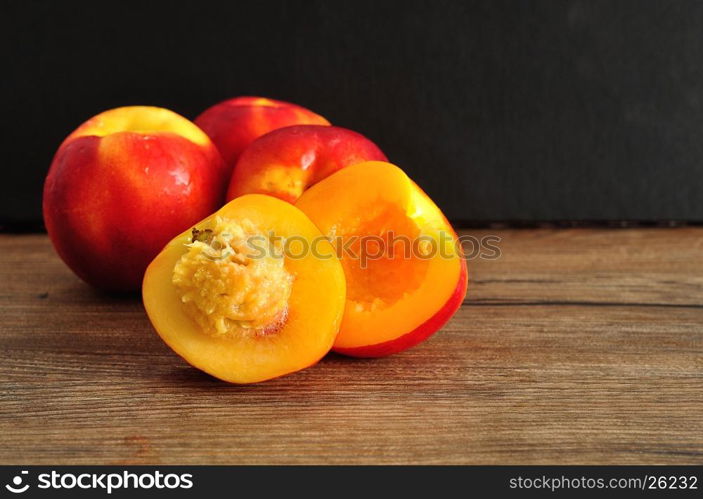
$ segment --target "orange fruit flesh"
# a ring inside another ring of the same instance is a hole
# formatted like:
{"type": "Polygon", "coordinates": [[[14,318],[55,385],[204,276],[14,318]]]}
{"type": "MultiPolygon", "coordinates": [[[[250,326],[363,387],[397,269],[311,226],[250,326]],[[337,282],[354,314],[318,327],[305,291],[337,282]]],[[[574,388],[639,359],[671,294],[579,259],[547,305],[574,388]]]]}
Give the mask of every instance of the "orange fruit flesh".
{"type": "Polygon", "coordinates": [[[365,162],[345,168],[318,183],[306,191],[296,204],[333,242],[341,259],[347,281],[347,302],[341,327],[334,346],[343,349],[379,344],[399,338],[422,325],[446,304],[456,289],[461,274],[461,257],[456,244],[456,235],[442,213],[423,191],[396,166],[382,162],[365,162]]]}
{"type": "MultiPolygon", "coordinates": [[[[253,194],[235,199],[195,226],[198,234],[232,237],[232,233],[242,227],[248,230],[247,237],[251,235],[251,227],[256,227],[257,237],[275,236],[282,264],[243,258],[234,242],[223,254],[220,244],[216,253],[199,241],[193,231],[189,230],[173,239],[147,268],[143,285],[143,300],[148,315],[156,331],[170,347],[192,365],[218,378],[235,383],[252,383],[294,372],[315,363],[330,350],[339,327],[345,301],[345,281],[342,268],[332,248],[312,222],[298,209],[288,203],[269,196],[253,194]],[[302,252],[290,247],[291,258],[285,252],[288,240],[302,245],[315,243],[315,252],[302,252]],[[224,319],[216,315],[222,310],[230,314],[224,319]],[[279,314],[270,312],[284,302],[279,314]],[[221,262],[222,258],[232,258],[233,262],[221,262]],[[205,251],[207,258],[201,258],[200,250],[205,251]],[[261,323],[257,314],[265,319],[261,323]]],[[[271,239],[256,239],[257,248],[267,246],[271,239]]],[[[216,238],[206,243],[215,246],[216,238]]]]}

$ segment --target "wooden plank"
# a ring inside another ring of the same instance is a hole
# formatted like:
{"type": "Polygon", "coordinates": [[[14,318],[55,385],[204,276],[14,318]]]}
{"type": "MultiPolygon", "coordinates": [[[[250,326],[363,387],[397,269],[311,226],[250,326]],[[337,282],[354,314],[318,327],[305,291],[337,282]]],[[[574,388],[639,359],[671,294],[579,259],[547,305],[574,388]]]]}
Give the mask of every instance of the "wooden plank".
{"type": "Polygon", "coordinates": [[[336,463],[615,464],[703,463],[703,285],[702,229],[684,229],[570,230],[490,230],[501,238],[501,259],[470,261],[472,285],[464,306],[442,332],[419,347],[385,359],[357,360],[331,355],[312,368],[271,382],[243,387],[224,384],[188,366],[160,342],[145,316],[138,297],[113,297],[93,291],[76,279],[54,254],[45,236],[1,236],[0,347],[4,359],[0,366],[0,464],[336,463]]]}
{"type": "Polygon", "coordinates": [[[472,301],[491,302],[547,302],[619,304],[701,305],[703,301],[703,232],[700,228],[670,228],[614,229],[525,229],[494,231],[487,230],[463,232],[480,241],[487,236],[499,236],[500,259],[492,260],[478,258],[472,259],[472,301]]]}

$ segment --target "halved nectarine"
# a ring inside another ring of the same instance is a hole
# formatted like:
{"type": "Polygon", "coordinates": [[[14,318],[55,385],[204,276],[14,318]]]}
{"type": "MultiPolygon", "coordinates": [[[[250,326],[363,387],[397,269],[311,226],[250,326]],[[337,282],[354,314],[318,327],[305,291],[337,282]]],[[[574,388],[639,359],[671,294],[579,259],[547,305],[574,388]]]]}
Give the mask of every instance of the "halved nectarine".
{"type": "Polygon", "coordinates": [[[459,307],[466,293],[467,269],[454,231],[440,210],[425,193],[396,166],[382,162],[365,162],[344,168],[321,181],[303,193],[296,204],[333,243],[344,268],[347,284],[347,302],[341,326],[333,348],[337,352],[358,357],[378,357],[401,351],[420,342],[438,330],[459,307]]]}
{"type": "Polygon", "coordinates": [[[235,383],[250,383],[266,380],[302,369],[315,363],[330,350],[339,327],[345,301],[345,281],[343,271],[331,245],[302,211],[290,204],[269,196],[253,194],[237,198],[171,241],[147,268],[143,285],[143,301],[155,330],[170,347],[192,365],[218,378],[235,383]]]}

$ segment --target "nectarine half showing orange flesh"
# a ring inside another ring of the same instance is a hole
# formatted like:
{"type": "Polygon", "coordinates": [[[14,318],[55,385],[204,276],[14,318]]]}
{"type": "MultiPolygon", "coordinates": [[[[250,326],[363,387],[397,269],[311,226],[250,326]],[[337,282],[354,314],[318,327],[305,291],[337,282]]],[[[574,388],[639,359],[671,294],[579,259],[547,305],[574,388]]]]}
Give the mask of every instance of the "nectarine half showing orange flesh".
{"type": "Polygon", "coordinates": [[[243,194],[254,193],[268,194],[290,202],[295,202],[304,190],[342,168],[358,163],[374,160],[385,161],[387,156],[371,141],[359,133],[341,127],[309,125],[296,125],[275,130],[257,139],[242,153],[233,170],[226,199],[232,199],[243,194]]]}
{"type": "Polygon", "coordinates": [[[345,280],[343,270],[331,245],[302,211],[290,204],[269,196],[253,194],[237,198],[171,241],[147,268],[142,289],[144,305],[155,330],[170,347],[192,365],[220,379],[235,383],[254,383],[290,373],[314,364],[330,350],[339,328],[345,301],[345,280]]]}
{"type": "Polygon", "coordinates": [[[455,233],[439,209],[425,193],[396,166],[381,162],[365,162],[342,169],[305,191],[296,204],[332,242],[342,262],[347,282],[347,301],[343,320],[333,348],[337,352],[353,356],[376,357],[398,352],[417,344],[441,328],[459,307],[466,293],[467,271],[455,233]]]}
{"type": "Polygon", "coordinates": [[[301,124],[320,125],[329,125],[328,121],[323,117],[306,108],[292,103],[261,97],[242,96],[233,98],[219,103],[205,110],[195,119],[195,123],[204,130],[213,141],[219,150],[230,173],[241,154],[255,139],[273,130],[284,127],[301,124]]]}

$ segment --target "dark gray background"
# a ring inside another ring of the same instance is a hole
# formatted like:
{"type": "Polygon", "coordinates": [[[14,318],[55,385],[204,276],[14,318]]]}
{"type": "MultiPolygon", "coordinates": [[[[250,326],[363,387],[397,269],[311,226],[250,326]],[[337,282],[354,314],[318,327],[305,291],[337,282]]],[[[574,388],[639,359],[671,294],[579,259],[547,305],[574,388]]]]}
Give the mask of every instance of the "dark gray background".
{"type": "Polygon", "coordinates": [[[0,187],[0,226],[40,226],[41,185],[52,156],[64,136],[92,114],[119,105],[150,104],[169,107],[191,118],[210,105],[233,95],[254,94],[289,100],[310,107],[336,124],[360,131],[379,144],[392,161],[404,168],[455,221],[625,220],[703,220],[703,1],[630,0],[440,1],[323,1],[189,2],[3,2],[0,17],[0,52],[5,70],[0,82],[4,110],[0,125],[2,172],[0,187]]]}

